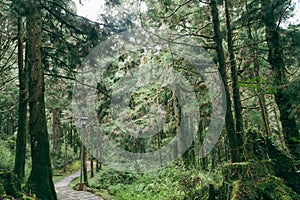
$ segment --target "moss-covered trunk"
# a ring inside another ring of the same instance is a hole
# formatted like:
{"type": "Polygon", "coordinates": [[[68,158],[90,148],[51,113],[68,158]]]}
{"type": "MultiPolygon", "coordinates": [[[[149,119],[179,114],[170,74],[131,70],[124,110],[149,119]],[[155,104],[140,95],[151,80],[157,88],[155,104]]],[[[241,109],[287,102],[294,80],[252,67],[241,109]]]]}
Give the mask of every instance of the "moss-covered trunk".
{"type": "Polygon", "coordinates": [[[219,20],[217,4],[216,0],[211,0],[211,12],[213,21],[214,35],[215,33],[214,39],[216,46],[218,61],[219,70],[223,81],[226,94],[226,99],[227,107],[225,123],[226,123],[226,130],[228,135],[229,141],[229,145],[231,154],[231,158],[232,162],[236,162],[240,161],[240,150],[241,138],[238,138],[238,135],[236,134],[234,121],[231,108],[231,102],[229,94],[229,89],[227,80],[226,69],[225,59],[220,30],[220,24],[219,20]]]}
{"type": "Polygon", "coordinates": [[[42,19],[38,1],[30,0],[28,2],[29,14],[27,17],[28,50],[28,59],[29,81],[29,97],[30,119],[29,128],[30,134],[32,166],[31,173],[25,188],[28,193],[35,194],[37,198],[45,200],[55,200],[57,199],[52,178],[52,171],[49,152],[49,144],[46,119],[45,111],[44,92],[44,81],[42,65],[41,46],[41,41],[42,19]]]}
{"type": "Polygon", "coordinates": [[[293,160],[280,150],[276,148],[268,138],[261,137],[259,132],[247,132],[247,140],[245,140],[245,147],[247,150],[249,162],[233,163],[224,165],[223,169],[224,183],[220,192],[225,195],[220,199],[292,199],[300,199],[300,174],[295,169],[293,160]]]}
{"type": "Polygon", "coordinates": [[[274,86],[276,90],[275,95],[274,93],[276,103],[279,109],[280,115],[280,119],[282,126],[283,133],[285,138],[285,141],[291,153],[296,159],[300,160],[300,136],[299,132],[297,128],[295,117],[291,114],[292,108],[292,102],[288,94],[285,93],[285,88],[288,82],[285,72],[285,66],[283,58],[283,52],[280,37],[279,30],[278,32],[279,27],[277,26],[273,7],[270,0],[262,0],[262,5],[263,21],[265,26],[266,38],[268,45],[269,50],[268,57],[269,62],[274,73],[274,86]]]}
{"type": "MultiPolygon", "coordinates": [[[[231,23],[231,19],[229,9],[230,6],[228,0],[224,0],[225,10],[226,20],[227,34],[227,38],[228,50],[230,59],[231,73],[232,86],[233,96],[234,109],[235,119],[235,125],[237,134],[242,134],[243,132],[243,122],[242,109],[240,93],[238,83],[237,67],[233,43],[233,33],[231,23]]],[[[238,141],[241,143],[242,145],[242,141],[238,141]]],[[[242,138],[241,135],[240,138],[242,138]]]]}

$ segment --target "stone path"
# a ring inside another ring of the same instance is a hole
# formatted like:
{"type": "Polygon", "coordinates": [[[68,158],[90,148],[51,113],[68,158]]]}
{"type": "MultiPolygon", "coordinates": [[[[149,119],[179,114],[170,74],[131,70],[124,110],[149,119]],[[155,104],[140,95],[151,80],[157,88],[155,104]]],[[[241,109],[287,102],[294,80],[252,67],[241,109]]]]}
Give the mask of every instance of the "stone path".
{"type": "Polygon", "coordinates": [[[80,171],[76,172],[67,177],[66,177],[55,184],[55,187],[57,194],[59,200],[103,200],[103,199],[91,193],[84,191],[78,191],[71,189],[73,188],[68,187],[68,184],[74,179],[80,176],[80,171]]]}

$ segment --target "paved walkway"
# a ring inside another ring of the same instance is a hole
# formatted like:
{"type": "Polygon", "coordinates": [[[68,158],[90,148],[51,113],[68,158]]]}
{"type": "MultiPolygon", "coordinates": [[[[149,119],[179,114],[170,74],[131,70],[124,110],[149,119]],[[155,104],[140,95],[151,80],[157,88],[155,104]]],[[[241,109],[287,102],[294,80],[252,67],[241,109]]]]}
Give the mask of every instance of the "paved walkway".
{"type": "Polygon", "coordinates": [[[61,180],[55,184],[55,187],[57,194],[59,200],[103,200],[103,199],[91,193],[84,191],[78,191],[71,189],[73,188],[68,187],[69,183],[74,179],[80,176],[80,171],[78,171],[65,178],[61,180]]]}

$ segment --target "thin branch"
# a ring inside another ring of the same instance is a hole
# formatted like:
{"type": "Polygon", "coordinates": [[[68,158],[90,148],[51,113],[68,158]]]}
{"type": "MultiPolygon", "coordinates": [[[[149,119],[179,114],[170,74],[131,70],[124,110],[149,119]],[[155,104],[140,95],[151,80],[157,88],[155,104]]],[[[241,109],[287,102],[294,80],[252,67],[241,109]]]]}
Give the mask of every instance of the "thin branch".
{"type": "Polygon", "coordinates": [[[76,79],[74,77],[70,77],[61,75],[48,73],[44,73],[44,75],[52,77],[56,77],[61,79],[72,80],[74,81],[76,79]]]}
{"type": "Polygon", "coordinates": [[[0,113],[7,113],[7,112],[12,110],[17,107],[17,104],[16,104],[11,107],[5,110],[0,110],[0,113]]]}
{"type": "Polygon", "coordinates": [[[210,2],[206,2],[206,1],[199,0],[199,3],[204,3],[202,4],[210,5],[210,2]]]}
{"type": "Polygon", "coordinates": [[[45,9],[57,19],[63,24],[64,24],[68,27],[82,34],[85,32],[72,25],[65,20],[61,17],[56,14],[57,13],[51,12],[53,11],[45,6],[43,6],[44,8],[45,9]]]}
{"type": "Polygon", "coordinates": [[[287,7],[285,8],[279,18],[278,23],[276,29],[278,30],[281,23],[285,14],[287,11],[287,10],[290,6],[292,2],[291,0],[290,0],[287,7]]]}
{"type": "Polygon", "coordinates": [[[95,89],[101,93],[105,95],[105,96],[110,98],[111,96],[101,89],[94,86],[89,85],[80,81],[76,79],[75,78],[75,82],[76,82],[84,86],[88,86],[87,87],[95,89]]]}
{"type": "Polygon", "coordinates": [[[163,17],[163,18],[167,19],[165,18],[170,18],[172,16],[180,9],[184,6],[191,2],[193,0],[189,0],[184,3],[179,5],[172,13],[167,16],[163,17]]]}
{"type": "Polygon", "coordinates": [[[88,86],[87,87],[95,89],[101,93],[108,97],[110,97],[106,92],[101,89],[98,88],[84,83],[78,80],[74,77],[70,77],[61,75],[48,73],[44,73],[44,75],[52,77],[55,77],[63,79],[70,80],[74,81],[84,86],[88,86]]]}
{"type": "Polygon", "coordinates": [[[48,1],[48,3],[50,3],[62,9],[67,13],[73,16],[84,20],[90,23],[92,23],[96,25],[101,26],[105,25],[105,24],[92,21],[86,18],[73,13],[68,10],[56,2],[52,1],[48,1]]]}

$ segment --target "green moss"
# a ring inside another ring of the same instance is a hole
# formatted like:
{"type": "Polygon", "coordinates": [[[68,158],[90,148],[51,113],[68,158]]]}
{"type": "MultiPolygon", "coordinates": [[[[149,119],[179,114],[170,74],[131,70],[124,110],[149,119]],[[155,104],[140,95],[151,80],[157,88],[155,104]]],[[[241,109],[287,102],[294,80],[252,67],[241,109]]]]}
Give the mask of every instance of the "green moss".
{"type": "Polygon", "coordinates": [[[287,186],[283,180],[273,175],[272,166],[270,161],[262,161],[258,162],[249,162],[229,164],[224,167],[223,172],[227,186],[223,188],[225,195],[228,191],[230,195],[229,199],[236,200],[256,199],[261,200],[266,199],[287,200],[291,200],[300,199],[300,195],[293,192],[291,188],[287,186]]]}
{"type": "Polygon", "coordinates": [[[35,200],[37,199],[32,197],[25,195],[27,194],[23,194],[22,199],[23,200],[35,200]]]}
{"type": "Polygon", "coordinates": [[[290,189],[292,188],[287,187],[283,181],[279,178],[274,176],[269,176],[263,180],[257,187],[258,191],[262,194],[263,198],[268,199],[288,200],[291,200],[300,199],[300,195],[297,194],[290,189]]]}
{"type": "Polygon", "coordinates": [[[239,181],[234,181],[232,184],[232,191],[233,195],[231,199],[234,200],[238,199],[238,194],[240,193],[238,193],[241,182],[242,181],[237,180],[239,181]]]}
{"type": "Polygon", "coordinates": [[[0,171],[0,195],[10,195],[15,197],[19,197],[20,193],[17,186],[18,185],[18,181],[16,177],[12,172],[8,171],[4,170],[6,171],[0,171]]]}
{"type": "Polygon", "coordinates": [[[0,196],[4,196],[6,194],[5,190],[4,185],[0,179],[0,196]]]}
{"type": "Polygon", "coordinates": [[[271,161],[267,160],[262,160],[264,161],[254,162],[244,162],[228,164],[224,166],[222,172],[224,176],[226,181],[243,180],[243,179],[247,180],[252,179],[259,177],[263,177],[267,174],[273,173],[273,170],[271,161]]]}

